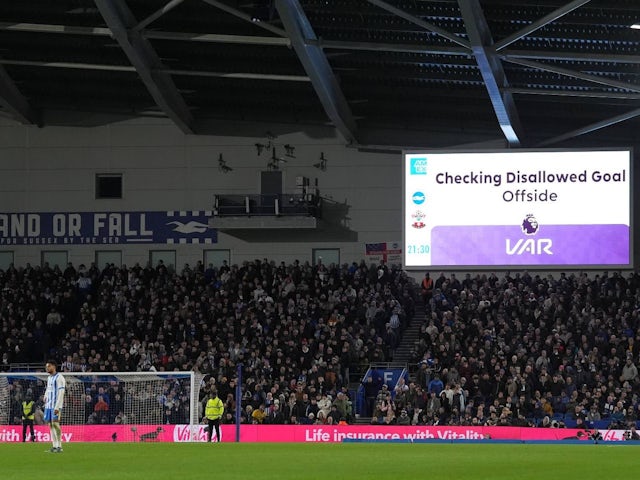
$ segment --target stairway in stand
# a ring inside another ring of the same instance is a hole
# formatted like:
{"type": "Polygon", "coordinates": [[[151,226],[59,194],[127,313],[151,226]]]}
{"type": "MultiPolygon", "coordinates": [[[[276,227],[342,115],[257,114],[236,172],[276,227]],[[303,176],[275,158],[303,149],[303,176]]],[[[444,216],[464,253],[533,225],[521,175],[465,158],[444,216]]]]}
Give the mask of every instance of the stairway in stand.
{"type": "Polygon", "coordinates": [[[371,417],[356,417],[355,420],[355,424],[358,425],[367,425],[371,424],[371,417]]]}
{"type": "Polygon", "coordinates": [[[401,341],[393,356],[393,362],[409,364],[411,360],[411,352],[414,348],[415,342],[419,341],[420,329],[426,320],[425,308],[421,298],[419,296],[415,306],[415,314],[410,324],[403,333],[401,341]]]}
{"type": "MultiPolygon", "coordinates": [[[[407,364],[412,374],[415,370],[409,363],[411,359],[411,355],[415,342],[419,341],[420,331],[421,326],[426,322],[426,316],[424,306],[421,297],[416,301],[414,317],[408,327],[404,330],[401,341],[398,347],[395,351],[392,359],[394,364],[407,364]]],[[[371,424],[371,417],[366,417],[362,416],[355,419],[355,424],[371,424]]],[[[357,383],[352,386],[357,388],[357,383]]],[[[413,380],[413,374],[409,376],[413,380]]]]}

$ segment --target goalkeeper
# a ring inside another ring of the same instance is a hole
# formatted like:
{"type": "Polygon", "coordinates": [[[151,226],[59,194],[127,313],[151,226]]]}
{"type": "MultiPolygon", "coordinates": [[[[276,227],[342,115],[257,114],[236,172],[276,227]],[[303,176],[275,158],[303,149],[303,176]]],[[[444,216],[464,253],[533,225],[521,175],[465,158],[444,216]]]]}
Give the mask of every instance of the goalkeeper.
{"type": "Polygon", "coordinates": [[[217,395],[217,391],[212,390],[207,401],[205,409],[205,418],[208,424],[208,442],[212,441],[213,426],[215,426],[217,443],[221,441],[220,428],[220,421],[224,412],[224,404],[217,395]]]}

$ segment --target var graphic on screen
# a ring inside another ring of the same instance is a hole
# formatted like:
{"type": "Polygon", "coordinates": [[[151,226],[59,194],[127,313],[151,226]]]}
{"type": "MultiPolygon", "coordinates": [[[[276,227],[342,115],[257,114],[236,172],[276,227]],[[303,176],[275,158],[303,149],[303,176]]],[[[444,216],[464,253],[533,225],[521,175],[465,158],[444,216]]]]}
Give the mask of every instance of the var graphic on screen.
{"type": "Polygon", "coordinates": [[[627,150],[587,151],[522,151],[513,152],[433,153],[404,153],[404,237],[405,267],[412,268],[443,266],[627,266],[631,265],[631,152],[627,150]]]}

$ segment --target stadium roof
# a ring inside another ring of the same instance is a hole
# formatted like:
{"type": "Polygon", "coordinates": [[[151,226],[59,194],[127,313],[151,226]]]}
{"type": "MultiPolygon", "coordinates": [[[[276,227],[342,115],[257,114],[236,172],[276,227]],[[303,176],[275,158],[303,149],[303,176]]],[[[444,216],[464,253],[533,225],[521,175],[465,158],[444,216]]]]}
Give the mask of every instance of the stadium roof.
{"type": "Polygon", "coordinates": [[[593,143],[634,143],[640,122],[640,30],[631,27],[640,22],[640,3],[636,0],[439,0],[36,0],[0,1],[0,112],[27,124],[57,124],[55,112],[94,112],[130,116],[168,116],[184,133],[212,133],[206,126],[210,120],[294,123],[304,125],[334,125],[348,143],[424,145],[423,132],[429,130],[503,141],[506,146],[556,146],[579,137],[593,143]]]}

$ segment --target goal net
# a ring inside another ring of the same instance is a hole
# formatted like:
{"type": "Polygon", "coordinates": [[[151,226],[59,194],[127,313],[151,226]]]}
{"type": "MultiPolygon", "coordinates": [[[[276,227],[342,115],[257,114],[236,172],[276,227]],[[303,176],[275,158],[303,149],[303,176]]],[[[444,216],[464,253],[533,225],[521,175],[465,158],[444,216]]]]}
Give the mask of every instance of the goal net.
{"type": "MultiPolygon", "coordinates": [[[[202,429],[199,425],[203,413],[199,397],[202,375],[191,372],[115,372],[106,373],[85,372],[62,372],[67,384],[61,419],[64,441],[110,441],[119,442],[174,441],[198,441],[202,435],[202,429]]],[[[35,402],[35,418],[36,440],[48,441],[49,431],[43,420],[44,412],[43,396],[47,381],[47,373],[11,373],[0,373],[0,441],[19,441],[15,435],[22,436],[22,402],[31,399],[35,402]]]]}

